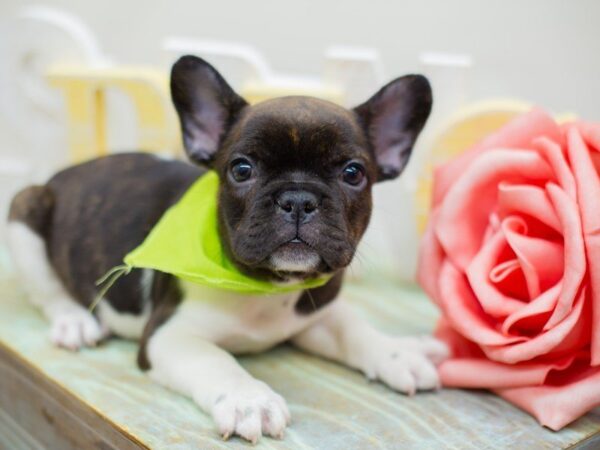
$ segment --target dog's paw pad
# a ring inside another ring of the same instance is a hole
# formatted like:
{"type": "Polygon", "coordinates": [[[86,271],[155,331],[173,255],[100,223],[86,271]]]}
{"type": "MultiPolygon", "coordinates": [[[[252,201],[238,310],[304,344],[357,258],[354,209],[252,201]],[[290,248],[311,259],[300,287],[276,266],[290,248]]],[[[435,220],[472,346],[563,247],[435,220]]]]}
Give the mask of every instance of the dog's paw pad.
{"type": "Polygon", "coordinates": [[[284,399],[265,384],[257,380],[253,380],[241,384],[229,391],[218,396],[214,403],[212,414],[221,436],[226,439],[233,435],[237,435],[255,444],[263,434],[276,438],[282,438],[286,427],[290,422],[290,414],[284,399]]]}
{"type": "Polygon", "coordinates": [[[89,311],[82,309],[74,309],[59,313],[53,319],[50,334],[50,339],[54,345],[74,351],[79,349],[84,346],[93,347],[107,335],[107,331],[89,311]]]}

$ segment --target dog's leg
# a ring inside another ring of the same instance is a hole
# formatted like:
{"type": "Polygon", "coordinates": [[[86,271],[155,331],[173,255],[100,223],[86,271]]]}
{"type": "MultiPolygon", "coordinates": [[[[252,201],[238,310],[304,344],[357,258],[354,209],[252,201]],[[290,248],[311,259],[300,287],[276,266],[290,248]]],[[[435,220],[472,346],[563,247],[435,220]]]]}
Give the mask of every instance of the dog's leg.
{"type": "Polygon", "coordinates": [[[324,318],[292,339],[293,344],[304,350],[339,362],[361,371],[370,379],[378,379],[396,390],[412,395],[419,389],[435,389],[440,385],[435,365],[447,357],[448,351],[444,344],[430,337],[394,337],[383,334],[358,317],[344,301],[338,300],[332,305],[324,318]]]}
{"type": "Polygon", "coordinates": [[[51,323],[50,338],[54,344],[71,350],[76,350],[83,346],[92,346],[106,336],[107,331],[88,310],[71,298],[56,275],[48,259],[44,242],[41,237],[24,223],[17,221],[11,221],[8,225],[8,243],[12,258],[18,274],[33,304],[40,308],[51,323]]]}
{"type": "Polygon", "coordinates": [[[229,353],[199,336],[193,324],[185,320],[185,314],[179,311],[148,339],[146,352],[150,368],[149,376],[159,383],[192,398],[206,412],[212,416],[221,435],[226,439],[235,433],[252,442],[256,442],[263,434],[281,438],[290,419],[290,415],[285,400],[263,382],[254,378],[241,367],[229,353]]]}

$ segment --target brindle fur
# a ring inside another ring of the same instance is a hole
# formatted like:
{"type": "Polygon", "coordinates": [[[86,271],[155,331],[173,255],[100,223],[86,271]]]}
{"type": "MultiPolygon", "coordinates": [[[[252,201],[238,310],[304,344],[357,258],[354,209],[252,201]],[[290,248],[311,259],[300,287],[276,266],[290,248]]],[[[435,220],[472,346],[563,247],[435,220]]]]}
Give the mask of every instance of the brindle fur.
{"type": "Polygon", "coordinates": [[[54,202],[54,197],[50,189],[46,186],[29,186],[21,191],[13,198],[9,212],[9,221],[21,221],[25,223],[34,231],[38,234],[44,236],[48,229],[54,202]]]}
{"type": "MultiPolygon", "coordinates": [[[[161,216],[202,173],[200,168],[178,161],[164,161],[150,155],[137,153],[113,155],[74,166],[56,174],[44,187],[29,187],[16,196],[10,208],[9,219],[25,222],[45,239],[49,258],[59,278],[72,296],[85,306],[90,305],[97,293],[95,282],[111,268],[122,263],[124,255],[140,244],[161,216]]],[[[118,311],[139,314],[143,308],[140,284],[140,271],[134,270],[131,274],[118,280],[107,294],[108,300],[118,311]]]]}

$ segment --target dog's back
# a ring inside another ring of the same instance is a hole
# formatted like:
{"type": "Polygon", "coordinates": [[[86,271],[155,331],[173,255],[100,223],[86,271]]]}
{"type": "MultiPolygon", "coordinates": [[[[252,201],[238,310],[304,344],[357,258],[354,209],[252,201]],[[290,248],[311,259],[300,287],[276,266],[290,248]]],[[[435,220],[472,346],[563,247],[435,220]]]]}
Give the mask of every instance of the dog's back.
{"type": "MultiPolygon", "coordinates": [[[[46,310],[72,310],[70,303],[78,303],[76,310],[81,317],[85,307],[90,305],[96,294],[95,281],[111,268],[122,263],[125,254],[140,244],[161,216],[202,173],[200,168],[178,161],[167,161],[151,155],[139,153],[115,155],[90,161],[59,172],[44,185],[27,187],[14,197],[9,213],[8,237],[13,260],[34,303],[46,310]]],[[[144,272],[134,271],[131,275],[116,282],[107,296],[109,303],[117,312],[137,315],[143,311],[148,300],[142,287],[144,272]]],[[[89,340],[96,340],[97,330],[89,330],[89,340]]],[[[88,329],[96,328],[91,321],[86,319],[88,329]]],[[[55,340],[60,340],[60,332],[56,329],[55,340]]]]}

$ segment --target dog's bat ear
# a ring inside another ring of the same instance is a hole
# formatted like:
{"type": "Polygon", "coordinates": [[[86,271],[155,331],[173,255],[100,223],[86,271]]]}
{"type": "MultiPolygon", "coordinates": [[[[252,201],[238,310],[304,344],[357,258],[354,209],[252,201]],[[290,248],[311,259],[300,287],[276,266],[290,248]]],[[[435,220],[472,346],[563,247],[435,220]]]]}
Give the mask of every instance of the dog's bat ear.
{"type": "Polygon", "coordinates": [[[194,162],[207,166],[211,166],[214,156],[230,126],[234,123],[240,112],[247,104],[227,83],[217,70],[201,58],[188,55],[180,58],[172,67],[170,87],[172,99],[180,119],[184,146],[189,158],[194,162]]]}
{"type": "Polygon", "coordinates": [[[430,113],[432,105],[432,93],[428,79],[421,75],[406,75],[390,82],[382,88],[366,102],[358,106],[354,110],[367,135],[379,168],[378,181],[395,178],[400,174],[407,164],[415,142],[425,123],[430,113]]]}

